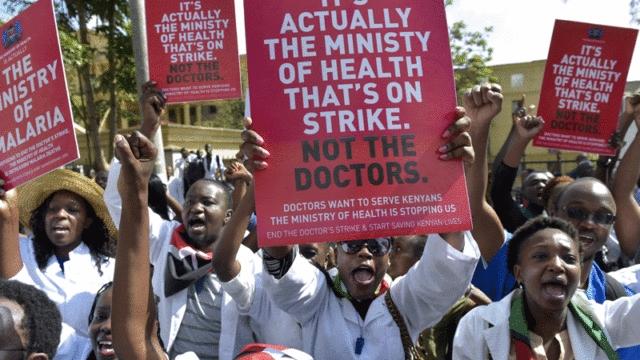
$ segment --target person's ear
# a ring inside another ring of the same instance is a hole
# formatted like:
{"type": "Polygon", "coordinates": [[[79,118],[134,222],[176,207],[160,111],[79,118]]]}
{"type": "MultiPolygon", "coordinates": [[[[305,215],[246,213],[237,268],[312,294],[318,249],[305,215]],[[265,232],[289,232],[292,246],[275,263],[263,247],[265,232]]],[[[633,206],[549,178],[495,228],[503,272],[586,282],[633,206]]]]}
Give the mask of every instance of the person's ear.
{"type": "Polygon", "coordinates": [[[30,360],[49,360],[49,358],[47,354],[43,353],[32,353],[25,359],[30,360]]]}
{"type": "Polygon", "coordinates": [[[225,225],[229,222],[232,215],[233,211],[232,209],[228,209],[225,213],[225,217],[223,222],[225,225]]]}
{"type": "Polygon", "coordinates": [[[522,284],[522,280],[520,276],[521,274],[521,269],[520,265],[516,264],[513,269],[514,276],[517,284],[522,284]]]}

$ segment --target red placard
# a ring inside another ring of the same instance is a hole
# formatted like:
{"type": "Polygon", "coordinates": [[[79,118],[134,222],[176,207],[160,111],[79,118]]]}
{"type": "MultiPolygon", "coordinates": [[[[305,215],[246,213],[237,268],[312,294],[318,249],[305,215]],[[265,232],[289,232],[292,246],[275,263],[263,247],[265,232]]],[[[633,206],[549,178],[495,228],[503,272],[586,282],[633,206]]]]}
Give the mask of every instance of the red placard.
{"type": "Polygon", "coordinates": [[[543,80],[538,115],[542,116],[546,122],[543,129],[533,141],[536,146],[596,153],[607,155],[615,155],[615,148],[609,146],[609,141],[616,130],[628,71],[637,37],[638,30],[560,20],[556,20],[543,80]]]}
{"type": "Polygon", "coordinates": [[[147,0],[145,5],[149,70],[150,79],[155,80],[168,97],[168,103],[183,103],[187,102],[237,98],[241,98],[239,60],[235,21],[234,0],[195,0],[183,1],[147,0]]]}
{"type": "Polygon", "coordinates": [[[77,159],[79,155],[60,47],[52,0],[40,0],[1,27],[2,45],[0,52],[0,175],[5,182],[4,189],[10,189],[77,159]]]}
{"type": "Polygon", "coordinates": [[[321,242],[470,229],[471,222],[462,163],[438,161],[437,149],[444,144],[441,135],[454,118],[455,94],[451,57],[444,7],[442,0],[314,1],[282,0],[245,0],[251,111],[256,130],[264,137],[270,154],[269,168],[256,174],[256,188],[259,237],[262,246],[304,242],[321,242]]]}

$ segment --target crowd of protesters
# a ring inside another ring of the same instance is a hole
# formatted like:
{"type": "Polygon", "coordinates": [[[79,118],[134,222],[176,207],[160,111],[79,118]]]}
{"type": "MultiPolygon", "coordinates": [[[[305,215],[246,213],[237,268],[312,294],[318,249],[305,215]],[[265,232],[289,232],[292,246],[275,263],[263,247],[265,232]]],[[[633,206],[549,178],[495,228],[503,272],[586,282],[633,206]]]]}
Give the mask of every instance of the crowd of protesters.
{"type": "MultiPolygon", "coordinates": [[[[56,170],[12,191],[0,190],[0,351],[1,359],[532,359],[640,359],[640,265],[634,265],[640,244],[640,207],[636,201],[640,176],[640,132],[634,138],[622,160],[601,157],[594,165],[586,155],[576,157],[576,169],[567,175],[528,170],[517,192],[514,187],[526,146],[545,125],[544,120],[528,114],[523,105],[513,113],[513,129],[488,174],[487,150],[490,125],[503,106],[499,85],[478,85],[467,92],[454,120],[444,133],[440,161],[464,161],[474,230],[456,233],[395,236],[335,243],[307,243],[294,246],[259,248],[257,242],[253,174],[268,167],[269,146],[246,119],[239,159],[225,166],[208,144],[204,152],[190,153],[185,149],[168,174],[167,184],[151,173],[158,151],[150,140],[158,130],[166,98],[152,81],[143,86],[141,130],[114,138],[116,153],[108,173],[97,173],[94,180],[69,170],[56,170]]],[[[634,121],[640,125],[640,96],[627,97],[620,123],[622,132],[634,121]]]]}

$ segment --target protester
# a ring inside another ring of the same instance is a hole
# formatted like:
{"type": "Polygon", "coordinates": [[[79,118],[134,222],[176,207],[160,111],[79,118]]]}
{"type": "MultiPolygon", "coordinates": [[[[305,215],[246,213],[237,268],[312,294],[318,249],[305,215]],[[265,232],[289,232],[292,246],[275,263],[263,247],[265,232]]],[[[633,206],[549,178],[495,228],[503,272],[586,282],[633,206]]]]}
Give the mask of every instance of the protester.
{"type": "Polygon", "coordinates": [[[104,188],[105,190],[108,177],[108,171],[102,170],[97,172],[96,173],[94,179],[94,180],[103,190],[104,188]]]}
{"type": "MultiPolygon", "coordinates": [[[[580,287],[585,289],[587,297],[601,303],[608,299],[616,299],[633,293],[630,289],[625,288],[614,279],[606,274],[594,261],[598,253],[607,239],[615,219],[616,205],[611,194],[604,184],[593,178],[581,178],[566,186],[558,199],[556,216],[570,222],[578,229],[584,249],[580,287]]],[[[493,258],[483,257],[484,261],[476,270],[472,282],[493,300],[498,301],[512,291],[515,285],[515,279],[508,269],[507,262],[507,243],[503,239],[509,239],[511,235],[505,232],[502,224],[494,215],[492,208],[485,206],[478,206],[478,200],[470,200],[471,208],[476,210],[473,214],[473,233],[479,244],[488,244],[493,240],[495,246],[501,246],[493,258]]],[[[489,116],[481,116],[470,112],[473,127],[471,132],[476,154],[486,154],[486,141],[491,120],[497,112],[489,116]]],[[[483,186],[487,181],[480,173],[482,167],[478,166],[478,169],[470,168],[467,176],[470,199],[479,199],[482,195],[483,186]]],[[[515,125],[522,128],[519,132],[537,131],[526,124],[541,125],[540,121],[531,117],[517,120],[515,125]]],[[[636,359],[640,354],[640,348],[618,350],[621,359],[636,359]]],[[[488,101],[482,100],[478,102],[488,104],[488,101]]],[[[478,155],[480,159],[484,156],[478,155]]]]}
{"type": "Polygon", "coordinates": [[[88,320],[89,326],[89,333],[91,341],[92,349],[89,359],[94,360],[105,360],[116,359],[115,352],[113,346],[111,322],[112,316],[112,292],[113,282],[108,282],[101,287],[96,294],[93,302],[88,320]]]}
{"type": "Polygon", "coordinates": [[[576,168],[575,168],[568,173],[568,176],[574,179],[585,177],[593,177],[595,173],[594,167],[592,163],[585,153],[577,155],[575,160],[576,164],[576,168]]]}
{"type": "MultiPolygon", "coordinates": [[[[421,333],[417,343],[418,350],[422,352],[427,359],[452,359],[452,347],[455,330],[459,321],[464,315],[478,304],[487,304],[491,302],[485,295],[475,288],[471,286],[462,298],[459,299],[433,328],[427,329],[421,333]]],[[[389,255],[390,263],[388,274],[394,279],[405,275],[414,264],[418,262],[422,255],[426,244],[427,236],[419,235],[413,235],[411,236],[398,236],[393,238],[393,245],[389,255]]]]}
{"type": "Polygon", "coordinates": [[[514,116],[515,130],[502,160],[494,169],[492,185],[490,193],[495,210],[507,230],[512,232],[530,218],[542,214],[544,207],[541,197],[543,189],[551,177],[545,172],[532,172],[523,180],[520,203],[516,203],[511,196],[511,190],[514,183],[521,158],[529,142],[542,128],[543,122],[541,118],[525,116],[525,117],[514,116]]]}
{"type": "Polygon", "coordinates": [[[0,354],[3,359],[10,359],[41,360],[54,359],[62,331],[60,313],[53,302],[41,291],[32,286],[15,281],[0,280],[0,354]]]}
{"type": "Polygon", "coordinates": [[[546,214],[550,216],[554,216],[558,209],[556,207],[558,197],[567,185],[574,181],[573,177],[565,176],[558,176],[549,180],[542,193],[542,202],[543,202],[546,214]]]}
{"type": "MultiPolygon", "coordinates": [[[[161,338],[171,358],[191,351],[199,357],[229,359],[239,352],[242,346],[254,341],[247,317],[239,316],[236,304],[222,288],[216,274],[211,272],[211,245],[219,239],[223,227],[231,215],[231,199],[227,185],[208,179],[197,181],[188,189],[182,215],[182,223],[163,220],[151,211],[149,215],[149,240],[148,255],[153,268],[152,284],[154,293],[159,297],[158,312],[161,338]]],[[[139,139],[151,139],[160,125],[159,116],[164,107],[165,99],[152,82],[144,85],[142,101],[145,109],[139,139]]],[[[119,160],[113,159],[108,185],[105,194],[105,199],[115,223],[120,223],[122,200],[117,189],[121,166],[119,160]]],[[[257,270],[259,264],[250,250],[239,252],[238,257],[244,268],[257,270]]]]}
{"type": "Polygon", "coordinates": [[[535,358],[564,359],[618,359],[614,349],[640,344],[640,323],[636,320],[640,313],[639,295],[601,304],[587,300],[583,290],[578,290],[581,280],[581,258],[579,234],[573,226],[557,218],[538,217],[528,222],[514,234],[509,244],[508,257],[509,269],[515,277],[520,287],[498,302],[474,309],[461,320],[455,337],[453,355],[455,359],[531,359],[535,358]]]}
{"type": "Polygon", "coordinates": [[[308,260],[318,267],[322,269],[329,270],[331,267],[331,245],[328,243],[306,243],[298,245],[300,255],[301,255],[308,260]]]}
{"type": "MultiPolygon", "coordinates": [[[[225,226],[220,237],[213,245],[213,251],[215,255],[212,260],[213,269],[221,283],[222,287],[234,300],[241,314],[249,316],[251,328],[258,342],[282,345],[292,348],[300,349],[302,345],[300,327],[290,315],[276,306],[267,293],[260,278],[260,273],[264,270],[258,266],[258,272],[251,268],[242,265],[238,258],[239,253],[249,251],[242,244],[249,220],[254,210],[254,189],[252,175],[242,166],[234,166],[232,171],[227,171],[227,178],[235,183],[237,187],[248,185],[247,193],[241,199],[229,221],[225,226]]],[[[255,258],[259,264],[261,260],[256,254],[255,258]]]]}
{"type": "MultiPolygon", "coordinates": [[[[263,272],[261,281],[277,305],[295,318],[302,325],[303,350],[320,359],[350,359],[362,358],[403,359],[415,350],[412,345],[422,330],[436,323],[447,310],[467,290],[469,277],[478,259],[477,246],[468,233],[452,233],[441,236],[430,235],[422,260],[412,268],[407,275],[390,284],[383,281],[388,265],[391,243],[389,238],[368,239],[339,243],[337,254],[337,275],[329,280],[322,271],[311,264],[290,246],[264,249],[264,265],[268,272],[263,272]]],[[[462,117],[447,129],[449,143],[443,149],[442,159],[450,160],[463,158],[470,162],[473,157],[467,132],[469,125],[468,119],[462,117]]],[[[264,141],[261,136],[250,129],[243,133],[244,142],[241,146],[253,169],[259,170],[268,167],[265,158],[268,153],[263,147],[264,141]]]]}
{"type": "MultiPolygon", "coordinates": [[[[86,322],[95,293],[103,284],[112,280],[114,263],[113,258],[117,232],[102,199],[103,189],[91,179],[70,170],[59,169],[27,183],[18,190],[17,200],[21,223],[30,227],[33,233],[29,238],[18,239],[18,217],[0,210],[2,227],[16,230],[14,234],[1,237],[4,250],[0,252],[1,276],[31,284],[44,291],[58,306],[64,322],[72,327],[77,334],[88,338],[86,322]]],[[[12,213],[17,211],[14,199],[1,201],[12,213]]]]}
{"type": "MultiPolygon", "coordinates": [[[[619,165],[613,180],[613,195],[619,210],[617,216],[615,227],[616,233],[623,252],[626,256],[633,259],[636,255],[640,246],[640,207],[635,200],[634,195],[635,186],[640,176],[640,131],[638,131],[634,137],[619,165]]],[[[636,125],[640,124],[640,103],[632,107],[632,111],[636,125]]],[[[627,107],[631,107],[632,98],[626,98],[627,107]]]]}
{"type": "Polygon", "coordinates": [[[390,263],[387,273],[394,279],[407,273],[410,268],[420,259],[423,253],[426,242],[428,236],[422,235],[412,235],[410,236],[401,236],[393,237],[393,244],[389,255],[390,263]]]}
{"type": "MultiPolygon", "coordinates": [[[[116,153],[122,162],[122,170],[118,182],[118,189],[125,200],[122,209],[120,224],[121,239],[117,251],[113,291],[113,322],[109,325],[113,326],[113,347],[118,357],[124,359],[141,360],[168,359],[158,339],[158,315],[151,285],[151,275],[149,253],[149,215],[153,213],[148,210],[148,201],[149,181],[157,151],[151,142],[142,135],[136,133],[127,139],[120,135],[115,137],[116,153]]],[[[151,96],[145,98],[151,101],[158,100],[151,96]]],[[[215,354],[209,353],[206,357],[211,357],[215,354]]],[[[155,89],[149,88],[147,94],[155,89]]],[[[201,340],[196,336],[192,340],[201,340]]],[[[178,358],[178,354],[172,358],[178,358]]],[[[165,104],[161,103],[160,108],[165,104]]]]}

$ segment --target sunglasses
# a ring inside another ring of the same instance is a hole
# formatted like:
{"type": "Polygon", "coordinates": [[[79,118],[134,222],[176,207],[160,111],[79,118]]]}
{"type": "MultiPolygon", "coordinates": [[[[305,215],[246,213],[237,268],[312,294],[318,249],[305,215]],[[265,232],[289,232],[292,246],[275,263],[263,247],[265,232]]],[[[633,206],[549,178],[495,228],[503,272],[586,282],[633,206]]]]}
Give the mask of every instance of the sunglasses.
{"type": "Polygon", "coordinates": [[[348,254],[355,254],[361,251],[365,246],[370,253],[375,256],[383,256],[390,252],[391,246],[391,240],[388,238],[375,238],[377,239],[360,240],[345,242],[340,242],[339,245],[344,252],[348,254]]]}
{"type": "Polygon", "coordinates": [[[566,213],[568,218],[580,222],[590,220],[597,224],[606,225],[611,225],[615,220],[615,215],[608,211],[600,210],[595,212],[591,212],[581,207],[567,206],[568,207],[563,207],[563,211],[566,213]]]}

